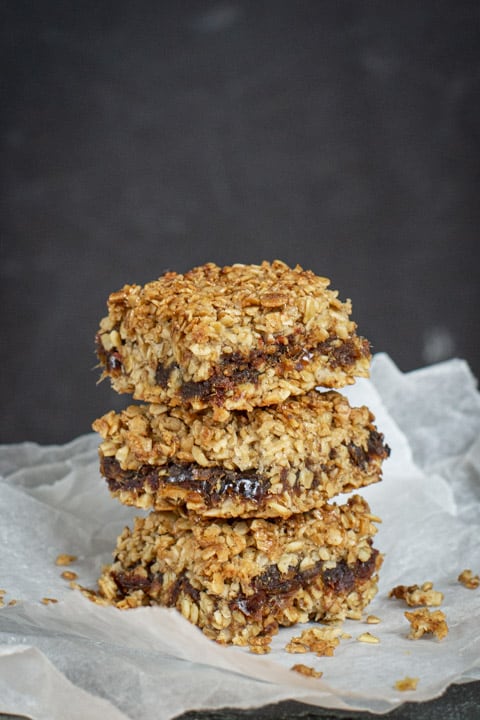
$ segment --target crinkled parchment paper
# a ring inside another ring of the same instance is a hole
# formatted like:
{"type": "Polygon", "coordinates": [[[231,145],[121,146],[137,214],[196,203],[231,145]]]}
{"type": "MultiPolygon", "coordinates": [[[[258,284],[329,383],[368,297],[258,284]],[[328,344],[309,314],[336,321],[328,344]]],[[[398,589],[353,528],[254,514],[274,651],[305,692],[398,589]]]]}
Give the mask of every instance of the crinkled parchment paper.
{"type": "Polygon", "coordinates": [[[464,567],[480,573],[480,396],[467,365],[458,359],[403,375],[386,355],[375,356],[370,380],[361,380],[346,391],[352,403],[369,405],[393,452],[384,464],[384,481],[363,491],[374,513],[382,518],[375,544],[385,555],[378,594],[368,610],[383,620],[377,625],[347,620],[343,629],[353,637],[342,640],[333,657],[288,654],[283,650],[288,639],[302,628],[281,630],[267,656],[257,656],[242,648],[222,647],[207,639],[174,610],[152,607],[126,611],[96,606],[63,580],[54,559],[63,552],[79,557],[71,567],[82,585],[94,588],[102,565],[110,560],[117,536],[136,512],[111,499],[98,471],[96,435],[82,436],[66,446],[43,447],[30,443],[0,447],[0,588],[6,591],[0,615],[0,711],[22,713],[39,720],[92,719],[112,720],[170,718],[186,710],[231,706],[254,707],[289,698],[325,707],[385,712],[407,700],[425,701],[441,694],[449,684],[480,679],[480,589],[468,590],[456,581],[464,567]],[[387,598],[393,585],[422,583],[429,579],[444,595],[443,606],[450,632],[442,642],[430,636],[414,641],[407,639],[409,629],[402,602],[387,598]],[[307,678],[289,670],[298,661],[324,672],[321,679],[307,678]],[[415,692],[396,692],[394,682],[407,676],[420,678],[415,692]],[[355,639],[367,629],[381,640],[378,644],[364,644],[355,639]],[[42,598],[56,598],[56,604],[42,604],[42,598]]]}

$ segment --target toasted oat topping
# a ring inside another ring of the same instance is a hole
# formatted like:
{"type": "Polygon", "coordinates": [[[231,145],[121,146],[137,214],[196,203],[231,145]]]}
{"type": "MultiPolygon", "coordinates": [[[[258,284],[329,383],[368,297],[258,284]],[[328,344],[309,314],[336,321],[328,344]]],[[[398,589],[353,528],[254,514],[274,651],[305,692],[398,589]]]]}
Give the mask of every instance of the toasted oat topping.
{"type": "Polygon", "coordinates": [[[479,587],[480,583],[480,577],[473,574],[472,570],[468,569],[464,569],[459,575],[457,579],[462,584],[469,589],[475,589],[479,587]]]}
{"type": "Polygon", "coordinates": [[[41,600],[42,603],[45,604],[45,605],[58,603],[58,601],[56,598],[48,597],[43,597],[41,600]]]}
{"type": "Polygon", "coordinates": [[[371,614],[367,616],[366,621],[367,624],[379,624],[381,621],[379,617],[371,614]]]}
{"type": "Polygon", "coordinates": [[[319,656],[333,656],[335,648],[338,646],[342,632],[341,628],[331,627],[313,627],[303,631],[300,636],[293,637],[284,649],[290,653],[299,653],[314,652],[319,656]]]}
{"type": "Polygon", "coordinates": [[[299,267],[291,268],[279,261],[254,265],[237,264],[221,268],[210,262],[183,274],[170,272],[144,286],[128,285],[110,295],[108,302],[108,316],[101,321],[97,341],[99,359],[117,392],[133,393],[135,398],[148,402],[191,403],[197,409],[211,405],[228,409],[249,409],[256,405],[276,404],[292,394],[301,394],[317,386],[340,387],[353,382],[356,376],[368,376],[370,353],[367,341],[357,336],[355,323],[350,318],[352,303],[339,301],[337,292],[329,289],[329,280],[299,267]]]}
{"type": "Polygon", "coordinates": [[[419,639],[425,634],[434,634],[440,640],[444,638],[448,633],[448,627],[445,613],[440,610],[431,611],[426,608],[422,608],[412,611],[406,611],[404,614],[411,626],[410,632],[408,637],[411,639],[419,639]]]}
{"type": "Polygon", "coordinates": [[[291,670],[308,677],[321,678],[323,674],[321,671],[317,671],[313,668],[304,664],[299,663],[292,666],[291,670]]]}
{"type": "Polygon", "coordinates": [[[395,689],[402,692],[407,691],[415,691],[419,682],[419,678],[406,676],[406,677],[402,679],[395,682],[395,689]]]}
{"type": "Polygon", "coordinates": [[[416,584],[408,586],[403,585],[399,585],[393,588],[389,593],[389,597],[404,600],[408,606],[440,606],[443,601],[443,593],[439,591],[434,590],[432,582],[427,581],[420,586],[416,584]]]}

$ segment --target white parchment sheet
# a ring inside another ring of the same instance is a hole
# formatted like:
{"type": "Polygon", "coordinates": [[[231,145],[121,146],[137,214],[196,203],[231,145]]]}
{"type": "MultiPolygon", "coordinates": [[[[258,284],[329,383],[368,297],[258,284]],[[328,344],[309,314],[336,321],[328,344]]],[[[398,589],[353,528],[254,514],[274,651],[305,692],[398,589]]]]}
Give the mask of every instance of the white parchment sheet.
{"type": "Polygon", "coordinates": [[[98,470],[97,435],[85,435],[64,446],[43,447],[30,443],[0,447],[0,588],[6,591],[0,615],[0,711],[25,714],[37,720],[92,719],[112,720],[170,718],[187,710],[233,706],[246,709],[289,698],[326,707],[385,712],[408,700],[421,701],[440,695],[449,684],[480,679],[480,589],[470,591],[457,582],[457,575],[466,567],[480,573],[480,397],[473,377],[464,361],[454,360],[406,374],[400,372],[386,354],[375,356],[370,380],[361,380],[345,391],[353,405],[367,404],[393,452],[384,465],[384,481],[363,491],[374,513],[383,519],[374,545],[385,555],[378,594],[367,611],[381,617],[379,626],[348,620],[343,627],[353,638],[342,640],[333,657],[288,654],[283,650],[288,639],[304,628],[282,629],[267,656],[257,656],[242,648],[222,647],[207,639],[174,610],[147,608],[126,611],[96,606],[68,585],[54,559],[62,552],[79,557],[72,568],[83,586],[95,587],[102,565],[110,560],[117,536],[136,513],[111,498],[98,470]],[[443,606],[450,632],[442,642],[428,635],[417,641],[408,640],[409,627],[402,602],[387,598],[393,585],[422,583],[430,579],[444,594],[443,606]],[[302,662],[324,672],[321,679],[307,678],[289,670],[295,662],[302,662]],[[407,676],[420,678],[415,692],[395,691],[395,681],[407,676]],[[380,639],[379,645],[365,644],[355,639],[367,629],[380,639]],[[40,601],[47,596],[60,602],[46,606],[40,601]]]}

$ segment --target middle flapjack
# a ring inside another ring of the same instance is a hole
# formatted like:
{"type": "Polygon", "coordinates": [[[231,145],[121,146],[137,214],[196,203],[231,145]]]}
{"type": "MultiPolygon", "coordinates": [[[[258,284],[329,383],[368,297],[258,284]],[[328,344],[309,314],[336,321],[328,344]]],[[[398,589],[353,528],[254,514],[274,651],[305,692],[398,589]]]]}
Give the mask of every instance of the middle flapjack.
{"type": "Polygon", "coordinates": [[[256,408],[250,411],[230,413],[224,422],[215,421],[212,410],[196,412],[184,407],[169,408],[161,404],[132,405],[119,413],[112,411],[95,421],[93,427],[103,438],[100,448],[100,467],[112,494],[125,504],[148,509],[163,510],[181,506],[201,516],[222,518],[235,517],[285,517],[319,507],[336,495],[366,486],[380,480],[382,463],[389,451],[374,424],[374,417],[367,407],[351,407],[346,397],[335,391],[320,392],[313,390],[300,397],[291,398],[275,406],[256,408]]]}

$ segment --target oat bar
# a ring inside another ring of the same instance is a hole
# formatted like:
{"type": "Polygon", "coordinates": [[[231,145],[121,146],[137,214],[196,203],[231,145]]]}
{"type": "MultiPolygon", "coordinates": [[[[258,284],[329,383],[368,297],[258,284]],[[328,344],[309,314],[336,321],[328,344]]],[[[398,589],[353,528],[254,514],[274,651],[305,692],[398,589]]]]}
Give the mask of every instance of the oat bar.
{"type": "Polygon", "coordinates": [[[133,530],[126,528],[118,540],[113,564],[105,568],[99,582],[99,600],[125,609],[148,605],[160,605],[177,608],[189,621],[201,628],[208,637],[222,643],[242,645],[266,645],[280,627],[310,620],[334,621],[349,617],[357,618],[376,593],[377,572],[381,564],[381,557],[371,544],[376,531],[366,500],[353,495],[344,506],[327,505],[323,509],[274,521],[265,519],[208,520],[180,512],[153,512],[145,518],[136,518],[133,530]]]}
{"type": "Polygon", "coordinates": [[[115,391],[132,394],[141,401],[191,405],[196,411],[212,405],[220,418],[226,410],[250,410],[253,406],[277,404],[289,396],[302,394],[317,386],[340,388],[354,382],[355,376],[368,376],[371,355],[368,342],[356,334],[356,324],[350,319],[351,303],[339,301],[337,292],[329,289],[329,280],[297,266],[293,269],[279,261],[254,265],[237,264],[221,268],[211,262],[183,274],[169,272],[144,286],[128,285],[110,295],[108,302],[108,316],[101,321],[96,340],[98,357],[103,368],[103,377],[109,376],[115,391]]]}
{"type": "Polygon", "coordinates": [[[373,423],[373,416],[367,407],[352,408],[345,397],[336,391],[318,392],[314,390],[297,398],[289,398],[280,405],[229,414],[229,420],[220,424],[214,420],[214,413],[211,409],[198,413],[181,407],[171,408],[161,405],[131,406],[120,413],[110,412],[94,422],[93,427],[103,438],[100,448],[100,467],[112,493],[124,504],[164,511],[183,504],[191,511],[210,517],[285,517],[317,507],[336,494],[353,490],[380,480],[382,461],[390,452],[373,423]]]}

